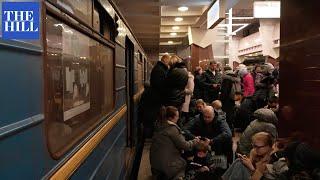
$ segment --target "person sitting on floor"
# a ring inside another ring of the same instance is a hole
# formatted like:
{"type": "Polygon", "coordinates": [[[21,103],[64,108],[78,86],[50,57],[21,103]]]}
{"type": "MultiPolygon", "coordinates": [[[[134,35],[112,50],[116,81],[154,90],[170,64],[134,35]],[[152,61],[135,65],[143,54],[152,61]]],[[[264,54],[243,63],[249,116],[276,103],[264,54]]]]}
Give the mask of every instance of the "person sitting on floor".
{"type": "Polygon", "coordinates": [[[251,148],[252,150],[251,140],[252,136],[257,133],[260,132],[265,132],[269,133],[274,137],[272,138],[277,138],[278,135],[276,125],[278,121],[277,117],[276,116],[273,111],[269,109],[268,109],[263,108],[259,109],[254,112],[254,116],[257,120],[252,121],[242,134],[240,138],[239,145],[239,152],[242,154],[249,155],[251,148]]]}
{"type": "Polygon", "coordinates": [[[216,111],[215,112],[212,106],[207,106],[203,109],[202,116],[196,116],[194,120],[189,122],[184,128],[185,135],[187,139],[192,139],[198,136],[204,137],[210,139],[210,145],[213,151],[217,154],[223,154],[225,155],[229,153],[232,148],[232,134],[230,129],[225,119],[225,116],[223,116],[219,115],[216,111]]]}
{"type": "Polygon", "coordinates": [[[226,114],[222,109],[222,104],[220,100],[216,100],[212,102],[211,105],[214,109],[217,113],[218,111],[218,114],[222,116],[226,116],[226,114]]]}
{"type": "Polygon", "coordinates": [[[198,138],[188,141],[187,142],[182,134],[180,129],[177,124],[179,117],[179,113],[177,108],[172,106],[162,107],[160,113],[160,119],[156,127],[157,127],[152,140],[153,140],[150,150],[150,161],[152,173],[156,180],[175,179],[180,179],[184,177],[186,165],[186,161],[181,157],[181,151],[184,150],[191,151],[196,144],[200,141],[198,138]]]}
{"type": "MultiPolygon", "coordinates": [[[[204,138],[195,148],[195,151],[188,157],[187,158],[188,165],[187,166],[186,176],[185,180],[202,180],[213,179],[217,179],[217,177],[214,172],[216,167],[215,160],[214,152],[210,151],[210,147],[208,144],[209,140],[204,138]]],[[[226,160],[224,164],[227,164],[226,160]]]]}
{"type": "Polygon", "coordinates": [[[269,133],[263,132],[259,132],[252,137],[252,147],[249,158],[245,155],[238,154],[239,159],[238,159],[232,163],[232,164],[224,174],[223,173],[222,179],[225,180],[237,180],[241,179],[245,180],[249,179],[253,180],[257,180],[261,178],[266,169],[266,165],[269,163],[271,154],[273,150],[273,147],[274,139],[269,133]]]}

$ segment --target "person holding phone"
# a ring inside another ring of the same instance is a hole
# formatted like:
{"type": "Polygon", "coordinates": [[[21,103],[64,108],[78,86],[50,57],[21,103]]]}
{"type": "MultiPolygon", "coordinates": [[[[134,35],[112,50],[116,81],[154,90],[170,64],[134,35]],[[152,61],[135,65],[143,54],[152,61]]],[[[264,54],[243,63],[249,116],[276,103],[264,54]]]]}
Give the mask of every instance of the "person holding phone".
{"type": "Polygon", "coordinates": [[[272,154],[273,148],[274,139],[269,133],[263,132],[259,132],[252,137],[252,149],[248,158],[246,155],[238,154],[240,153],[237,154],[239,158],[233,163],[223,175],[222,178],[225,180],[229,180],[248,179],[257,180],[261,178],[265,172],[266,170],[266,164],[268,164],[270,160],[271,152],[272,154]]]}
{"type": "Polygon", "coordinates": [[[212,106],[205,106],[202,112],[202,116],[196,116],[196,118],[185,126],[183,130],[187,139],[192,139],[196,137],[203,137],[208,139],[207,141],[211,147],[211,148],[217,155],[221,155],[221,154],[225,155],[230,152],[232,152],[232,134],[230,129],[225,119],[225,116],[220,115],[214,110],[212,106]]]}

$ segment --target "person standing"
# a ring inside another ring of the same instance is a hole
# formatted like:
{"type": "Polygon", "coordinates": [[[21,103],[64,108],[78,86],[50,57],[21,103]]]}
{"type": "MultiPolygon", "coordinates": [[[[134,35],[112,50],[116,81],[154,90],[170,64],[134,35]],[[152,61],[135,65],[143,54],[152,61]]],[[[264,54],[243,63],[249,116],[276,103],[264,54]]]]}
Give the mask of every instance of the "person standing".
{"type": "Polygon", "coordinates": [[[186,94],[185,89],[188,83],[188,72],[184,69],[186,69],[186,64],[183,62],[181,60],[178,56],[172,56],[170,59],[171,64],[170,65],[170,69],[167,74],[167,76],[165,82],[165,83],[161,85],[164,86],[165,90],[165,97],[163,97],[164,105],[167,106],[172,106],[177,107],[180,111],[182,106],[185,101],[185,96],[186,94]]]}
{"type": "Polygon", "coordinates": [[[198,66],[195,68],[194,75],[194,84],[195,84],[194,88],[193,99],[202,99],[204,98],[204,94],[205,86],[204,87],[205,78],[203,70],[200,66],[198,66]]]}
{"type": "Polygon", "coordinates": [[[212,61],[211,60],[209,69],[204,73],[205,79],[205,80],[204,84],[208,87],[204,92],[204,100],[208,103],[210,103],[218,99],[221,82],[221,73],[217,71],[217,63],[216,61],[212,61]]]}
{"type": "Polygon", "coordinates": [[[243,81],[243,96],[245,97],[252,96],[255,92],[254,81],[253,77],[249,71],[248,71],[246,66],[243,66],[243,67],[239,69],[239,74],[243,81]]]}
{"type": "Polygon", "coordinates": [[[191,100],[191,97],[194,91],[194,77],[191,72],[187,71],[186,67],[185,69],[188,73],[188,82],[185,88],[185,93],[186,93],[185,97],[185,101],[182,106],[181,111],[182,115],[181,115],[184,119],[182,123],[183,125],[187,122],[189,121],[189,116],[190,116],[189,112],[189,108],[191,100]]]}
{"type": "Polygon", "coordinates": [[[145,137],[150,138],[152,137],[155,122],[160,108],[163,103],[163,99],[165,98],[165,88],[163,85],[165,82],[168,73],[169,67],[170,56],[166,55],[163,55],[160,62],[159,60],[156,65],[154,67],[151,72],[150,81],[150,87],[146,87],[142,95],[139,103],[138,112],[138,119],[143,125],[143,133],[145,137]]]}
{"type": "Polygon", "coordinates": [[[229,126],[232,131],[233,131],[234,125],[234,118],[235,98],[235,93],[239,91],[241,91],[240,80],[241,82],[240,78],[237,77],[232,70],[231,67],[226,66],[224,69],[224,73],[222,76],[221,92],[220,99],[222,103],[222,109],[226,114],[226,119],[229,126]]]}

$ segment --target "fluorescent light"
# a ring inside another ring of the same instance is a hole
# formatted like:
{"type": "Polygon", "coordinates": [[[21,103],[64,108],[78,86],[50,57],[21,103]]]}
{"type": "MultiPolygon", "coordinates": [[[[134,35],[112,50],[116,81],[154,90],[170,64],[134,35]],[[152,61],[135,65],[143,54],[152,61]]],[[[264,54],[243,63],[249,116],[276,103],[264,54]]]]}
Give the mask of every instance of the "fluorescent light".
{"type": "Polygon", "coordinates": [[[174,19],[176,22],[180,22],[183,21],[183,18],[181,17],[177,17],[174,19]]]}
{"type": "Polygon", "coordinates": [[[254,2],[254,17],[257,18],[280,18],[280,10],[281,8],[280,1],[258,1],[254,2]]]}
{"type": "Polygon", "coordinates": [[[249,25],[250,24],[245,24],[243,25],[239,28],[231,33],[234,35],[236,35],[237,31],[238,32],[249,25]]]}
{"type": "Polygon", "coordinates": [[[169,44],[173,44],[173,41],[168,41],[169,44]]]}
{"type": "Polygon", "coordinates": [[[184,6],[182,6],[178,8],[178,10],[184,12],[184,11],[188,11],[188,7],[184,6]]]}
{"type": "Polygon", "coordinates": [[[170,33],[171,36],[176,36],[178,34],[175,32],[170,33]]]}
{"type": "Polygon", "coordinates": [[[173,26],[172,29],[175,30],[179,30],[181,28],[178,26],[173,26]]]}

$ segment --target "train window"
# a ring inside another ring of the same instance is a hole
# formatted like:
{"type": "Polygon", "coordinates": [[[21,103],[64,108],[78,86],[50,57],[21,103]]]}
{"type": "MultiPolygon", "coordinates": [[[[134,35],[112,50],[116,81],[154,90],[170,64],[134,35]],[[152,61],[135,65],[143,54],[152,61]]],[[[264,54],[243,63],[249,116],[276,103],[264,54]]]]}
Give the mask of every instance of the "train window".
{"type": "Polygon", "coordinates": [[[114,28],[115,28],[113,19],[112,18],[102,6],[99,2],[95,1],[94,2],[94,29],[98,31],[101,34],[107,39],[114,41],[114,28]]]}
{"type": "Polygon", "coordinates": [[[89,25],[91,25],[92,17],[92,1],[88,0],[50,0],[54,2],[55,2],[66,10],[77,16],[79,18],[84,21],[89,25]]]}
{"type": "Polygon", "coordinates": [[[50,16],[47,16],[46,30],[47,42],[47,82],[47,111],[46,122],[47,138],[49,150],[54,158],[58,158],[63,154],[97,125],[102,119],[105,116],[113,110],[114,105],[113,92],[114,88],[113,81],[114,75],[113,71],[114,63],[113,59],[114,55],[112,49],[92,39],[50,16]]]}

